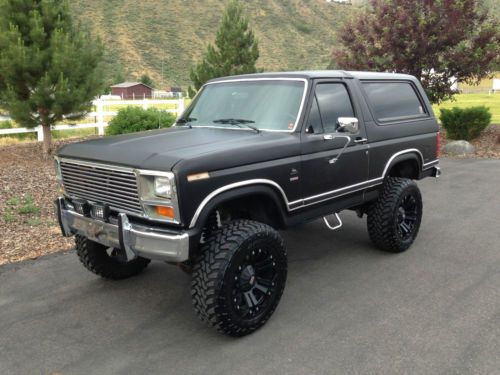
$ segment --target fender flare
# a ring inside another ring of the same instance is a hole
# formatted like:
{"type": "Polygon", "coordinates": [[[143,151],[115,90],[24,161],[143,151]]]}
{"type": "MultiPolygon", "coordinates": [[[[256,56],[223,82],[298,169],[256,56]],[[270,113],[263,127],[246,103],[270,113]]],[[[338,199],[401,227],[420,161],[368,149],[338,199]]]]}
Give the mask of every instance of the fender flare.
{"type": "Polygon", "coordinates": [[[242,182],[225,186],[215,190],[204,198],[198,207],[193,216],[189,225],[190,229],[194,228],[205,222],[212,210],[219,205],[225,202],[236,198],[254,195],[264,195],[272,199],[278,209],[279,217],[281,223],[285,223],[285,218],[288,207],[288,200],[285,193],[278,184],[272,181],[268,181],[251,182],[251,180],[247,182],[242,182]]]}
{"type": "Polygon", "coordinates": [[[423,156],[421,152],[417,149],[407,149],[409,150],[404,150],[396,153],[390,158],[385,167],[381,178],[385,178],[387,174],[392,168],[396,164],[403,161],[412,160],[416,161],[418,166],[418,175],[422,170],[424,162],[423,156]]]}

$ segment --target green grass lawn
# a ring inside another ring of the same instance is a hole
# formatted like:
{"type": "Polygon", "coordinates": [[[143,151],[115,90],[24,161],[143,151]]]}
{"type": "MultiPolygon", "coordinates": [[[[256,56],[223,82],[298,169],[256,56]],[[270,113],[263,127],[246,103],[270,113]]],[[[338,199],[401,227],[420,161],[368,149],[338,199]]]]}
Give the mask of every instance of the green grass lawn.
{"type": "MultiPolygon", "coordinates": [[[[463,108],[483,105],[490,109],[492,116],[492,124],[500,124],[500,93],[490,95],[486,94],[460,94],[455,96],[455,100],[445,102],[440,105],[434,105],[433,108],[438,119],[440,115],[439,109],[457,107],[463,108]]],[[[78,137],[82,137],[97,134],[97,128],[89,128],[87,129],[79,129],[54,131],[53,135],[55,139],[78,137]]],[[[2,139],[7,138],[12,139],[12,141],[27,140],[36,140],[36,133],[29,133],[16,136],[0,136],[1,140],[6,141],[9,139],[2,139]]],[[[66,120],[62,123],[77,123],[94,122],[94,118],[87,118],[89,119],[69,121],[66,120]]],[[[126,107],[117,105],[115,106],[107,106],[104,111],[116,110],[126,107]]],[[[170,104],[168,105],[150,105],[150,107],[161,109],[165,109],[170,108],[170,104]]],[[[185,102],[186,108],[190,101],[188,98],[185,102]]],[[[105,118],[105,121],[110,121],[112,118],[105,118]]],[[[3,143],[10,143],[8,142],[0,142],[3,143]]]]}
{"type": "Polygon", "coordinates": [[[96,128],[85,128],[81,129],[77,129],[59,130],[54,130],[52,131],[52,135],[54,139],[58,139],[77,138],[90,136],[94,135],[98,135],[98,129],[96,128]]]}
{"type": "Polygon", "coordinates": [[[485,94],[462,94],[456,95],[454,101],[448,101],[444,102],[440,105],[434,105],[433,109],[438,119],[440,115],[439,108],[445,108],[449,109],[455,107],[463,108],[477,106],[485,106],[490,109],[492,116],[492,124],[500,124],[500,93],[496,93],[491,95],[485,94]]]}

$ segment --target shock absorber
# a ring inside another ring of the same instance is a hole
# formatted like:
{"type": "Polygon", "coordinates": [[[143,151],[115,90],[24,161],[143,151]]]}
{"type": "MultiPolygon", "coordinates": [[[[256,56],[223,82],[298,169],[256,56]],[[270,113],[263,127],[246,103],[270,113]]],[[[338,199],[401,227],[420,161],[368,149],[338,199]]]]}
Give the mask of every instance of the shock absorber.
{"type": "Polygon", "coordinates": [[[207,221],[203,230],[200,243],[201,242],[202,243],[215,231],[221,226],[220,219],[220,215],[218,210],[213,210],[210,214],[207,219],[207,221]]]}

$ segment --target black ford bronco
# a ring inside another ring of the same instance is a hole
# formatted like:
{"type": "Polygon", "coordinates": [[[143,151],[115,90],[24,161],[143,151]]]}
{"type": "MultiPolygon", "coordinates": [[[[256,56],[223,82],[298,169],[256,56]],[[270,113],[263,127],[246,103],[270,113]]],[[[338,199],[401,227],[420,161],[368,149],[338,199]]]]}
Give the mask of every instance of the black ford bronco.
{"type": "Polygon", "coordinates": [[[438,125],[429,102],[418,80],[411,76],[398,74],[336,71],[255,74],[209,80],[172,128],[93,140],[62,147],[55,159],[56,172],[64,193],[56,202],[59,223],[65,236],[76,235],[77,254],[85,267],[104,278],[121,279],[140,273],[152,259],[177,264],[192,274],[192,299],[195,311],[201,319],[225,334],[236,336],[246,335],[261,327],[272,315],[282,295],[287,275],[287,256],[283,239],[278,230],[322,217],[330,230],[342,226],[338,213],[345,209],[355,210],[361,218],[366,213],[369,235],[375,246],[388,252],[402,252],[409,248],[417,235],[422,217],[422,198],[415,180],[439,176],[438,158],[439,138],[438,125]]]}

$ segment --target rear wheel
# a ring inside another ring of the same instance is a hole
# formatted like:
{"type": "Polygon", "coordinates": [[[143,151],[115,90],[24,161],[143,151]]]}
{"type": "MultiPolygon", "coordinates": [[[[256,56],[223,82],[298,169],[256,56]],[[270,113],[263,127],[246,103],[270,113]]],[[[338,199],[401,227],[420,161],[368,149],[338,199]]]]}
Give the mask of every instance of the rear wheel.
{"type": "Polygon", "coordinates": [[[283,240],[277,231],[267,225],[249,220],[234,220],[212,234],[203,245],[202,250],[193,267],[192,284],[192,299],[195,310],[200,319],[225,334],[232,336],[241,336],[251,333],[264,325],[273,313],[279,302],[284,289],[287,273],[287,257],[283,240]]]}
{"type": "Polygon", "coordinates": [[[408,249],[414,241],[418,233],[422,216],[422,199],[420,191],[417,184],[410,179],[402,178],[388,177],[385,181],[380,194],[376,202],[369,208],[367,223],[369,235],[373,243],[381,250],[392,252],[402,252],[408,249]]]}
{"type": "Polygon", "coordinates": [[[94,242],[85,237],[77,234],[75,239],[77,254],[83,265],[90,271],[104,278],[117,280],[127,278],[135,275],[139,273],[150,263],[149,259],[138,257],[130,261],[127,261],[121,249],[113,248],[94,242]]]}

